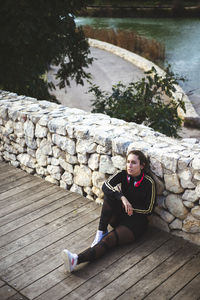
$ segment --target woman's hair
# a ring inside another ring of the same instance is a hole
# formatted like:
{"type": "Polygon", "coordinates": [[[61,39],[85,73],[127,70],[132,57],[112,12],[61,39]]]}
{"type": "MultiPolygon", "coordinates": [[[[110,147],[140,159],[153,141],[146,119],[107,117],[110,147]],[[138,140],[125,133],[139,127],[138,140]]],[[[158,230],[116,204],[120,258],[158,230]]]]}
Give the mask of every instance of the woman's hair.
{"type": "Polygon", "coordinates": [[[132,151],[128,152],[127,157],[127,159],[129,155],[132,154],[137,156],[140,162],[140,165],[144,166],[143,172],[144,171],[146,173],[150,172],[149,171],[149,161],[145,155],[144,154],[144,153],[138,150],[130,150],[132,151]]]}

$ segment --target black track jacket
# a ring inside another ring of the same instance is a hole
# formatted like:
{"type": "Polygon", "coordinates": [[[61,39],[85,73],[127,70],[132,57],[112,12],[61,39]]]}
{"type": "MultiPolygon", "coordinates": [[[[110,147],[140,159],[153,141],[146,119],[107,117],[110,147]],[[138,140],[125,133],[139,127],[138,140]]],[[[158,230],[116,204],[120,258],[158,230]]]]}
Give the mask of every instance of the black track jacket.
{"type": "Polygon", "coordinates": [[[128,173],[124,170],[117,173],[112,176],[103,184],[102,189],[105,195],[112,196],[118,200],[121,200],[121,196],[124,195],[131,204],[135,213],[148,215],[152,213],[155,203],[156,193],[154,180],[149,176],[145,174],[143,180],[137,188],[134,184],[135,182],[141,180],[142,174],[137,177],[133,177],[127,174],[128,173]],[[121,192],[115,187],[119,184],[121,184],[121,192]],[[127,175],[130,177],[128,181],[127,175]]]}

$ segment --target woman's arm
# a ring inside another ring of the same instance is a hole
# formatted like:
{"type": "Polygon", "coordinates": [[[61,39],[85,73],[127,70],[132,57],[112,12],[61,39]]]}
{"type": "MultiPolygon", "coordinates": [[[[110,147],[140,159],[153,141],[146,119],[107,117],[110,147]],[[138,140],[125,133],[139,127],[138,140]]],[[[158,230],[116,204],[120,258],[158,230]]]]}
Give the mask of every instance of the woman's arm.
{"type": "Polygon", "coordinates": [[[133,214],[133,208],[131,204],[124,195],[123,197],[122,195],[121,200],[122,202],[126,213],[130,216],[133,214]]]}
{"type": "Polygon", "coordinates": [[[117,172],[119,173],[115,174],[108,179],[103,185],[102,189],[105,195],[112,196],[113,196],[118,200],[122,201],[122,203],[127,214],[130,216],[133,214],[133,210],[132,206],[125,196],[119,191],[115,188],[116,185],[122,182],[122,172],[117,172]]]}
{"type": "Polygon", "coordinates": [[[114,197],[118,200],[121,200],[121,198],[123,194],[116,189],[116,185],[122,182],[122,171],[118,172],[113,175],[106,181],[105,182],[102,187],[102,191],[103,191],[105,195],[109,196],[113,196],[114,197]]]}

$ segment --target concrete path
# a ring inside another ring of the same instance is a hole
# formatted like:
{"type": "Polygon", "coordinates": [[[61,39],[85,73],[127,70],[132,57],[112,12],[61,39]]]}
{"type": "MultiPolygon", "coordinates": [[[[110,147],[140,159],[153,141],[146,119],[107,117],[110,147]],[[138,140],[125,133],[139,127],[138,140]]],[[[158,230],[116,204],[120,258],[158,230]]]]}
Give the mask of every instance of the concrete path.
{"type": "MultiPolygon", "coordinates": [[[[143,71],[127,61],[122,58],[111,53],[97,48],[91,47],[91,56],[94,57],[94,61],[92,65],[87,69],[92,75],[92,80],[94,83],[102,88],[102,90],[111,90],[112,85],[117,83],[120,81],[123,83],[127,84],[132,81],[136,81],[143,77],[144,75],[143,71]]],[[[65,105],[65,106],[78,108],[87,111],[91,111],[91,100],[94,99],[93,95],[87,93],[89,85],[85,79],[84,82],[84,86],[76,85],[75,81],[71,81],[71,86],[66,89],[61,89],[57,88],[53,93],[57,98],[61,104],[65,105]]],[[[194,129],[183,128],[180,133],[179,133],[181,137],[194,137],[200,139],[200,130],[194,129]]],[[[189,97],[194,106],[194,107],[200,116],[200,97],[196,94],[189,97]]],[[[48,74],[48,80],[54,82],[54,84],[58,83],[54,75],[56,72],[56,67],[53,67],[48,74]]]]}
{"type": "Polygon", "coordinates": [[[195,109],[199,116],[200,114],[200,87],[198,90],[199,92],[199,96],[196,91],[194,94],[193,94],[189,96],[189,98],[195,109]]]}
{"type": "MultiPolygon", "coordinates": [[[[139,69],[125,60],[109,52],[96,48],[91,48],[91,56],[94,57],[94,61],[92,65],[88,68],[88,72],[92,73],[92,80],[94,83],[102,88],[102,90],[111,90],[112,85],[117,83],[120,81],[126,84],[132,81],[136,81],[145,75],[144,74],[143,71],[139,69]]],[[[66,106],[71,107],[79,108],[87,111],[91,111],[91,99],[93,98],[92,94],[86,94],[89,88],[89,85],[85,79],[84,82],[84,86],[76,85],[75,81],[71,81],[71,87],[68,87],[67,90],[63,89],[59,90],[58,87],[53,94],[56,96],[60,103],[66,106]]],[[[48,80],[51,80],[55,83],[59,82],[55,78],[53,74],[57,73],[55,67],[49,71],[48,76],[48,80]]]]}

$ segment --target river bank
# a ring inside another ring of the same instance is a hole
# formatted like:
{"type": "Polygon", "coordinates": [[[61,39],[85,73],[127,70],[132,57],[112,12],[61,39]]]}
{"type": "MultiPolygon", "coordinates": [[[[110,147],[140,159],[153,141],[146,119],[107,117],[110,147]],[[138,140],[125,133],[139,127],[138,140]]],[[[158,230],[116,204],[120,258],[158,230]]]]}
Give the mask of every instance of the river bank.
{"type": "Polygon", "coordinates": [[[159,18],[168,18],[175,17],[173,18],[188,17],[200,17],[200,6],[182,6],[178,7],[166,6],[124,6],[102,5],[90,5],[84,9],[79,12],[79,16],[90,17],[94,17],[123,18],[130,17],[137,18],[135,17],[144,18],[148,17],[159,18]]]}

